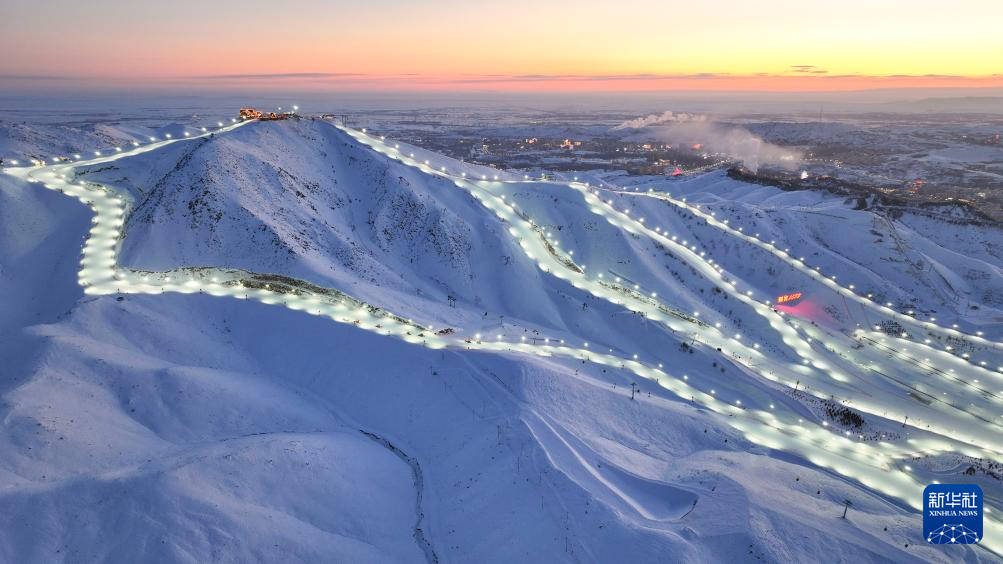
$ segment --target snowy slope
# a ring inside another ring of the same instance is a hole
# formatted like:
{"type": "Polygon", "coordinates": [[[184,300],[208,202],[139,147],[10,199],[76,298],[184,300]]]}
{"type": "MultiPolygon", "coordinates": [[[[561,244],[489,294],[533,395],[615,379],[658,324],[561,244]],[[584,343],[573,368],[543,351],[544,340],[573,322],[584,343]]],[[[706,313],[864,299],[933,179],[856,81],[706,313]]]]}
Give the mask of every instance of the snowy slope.
{"type": "Polygon", "coordinates": [[[123,253],[124,263],[135,268],[157,270],[197,264],[234,267],[290,275],[324,286],[336,286],[407,317],[419,318],[454,299],[474,310],[504,310],[540,321],[555,314],[537,309],[547,299],[540,295],[540,284],[517,282],[540,278],[535,267],[511,259],[519,254],[513,241],[493,222],[488,222],[480,204],[448,183],[385,159],[356,144],[327,123],[307,121],[272,127],[268,124],[240,129],[232,134],[185,145],[173,150],[82,173],[81,178],[117,182],[136,189],[137,207],[129,222],[123,253]],[[519,294],[510,296],[494,290],[520,285],[519,294]],[[189,229],[177,230],[179,221],[189,229]]]}
{"type": "MultiPolygon", "coordinates": [[[[663,190],[730,221],[731,227],[773,242],[827,274],[837,274],[843,283],[853,283],[859,290],[874,294],[876,301],[898,304],[897,309],[918,311],[940,319],[942,324],[960,324],[969,332],[981,331],[999,336],[1003,333],[1003,312],[1000,301],[1003,291],[1003,269],[1000,254],[1003,247],[1003,230],[944,222],[909,214],[894,219],[867,211],[856,211],[852,202],[811,192],[783,192],[774,188],[744,184],[719,174],[687,181],[659,181],[633,186],[642,192],[651,189],[663,190]]],[[[731,272],[745,272],[744,278],[774,295],[801,288],[783,285],[790,279],[761,271],[764,264],[780,268],[778,262],[760,254],[766,262],[750,261],[747,248],[720,238],[720,232],[692,219],[680,218],[680,208],[645,202],[645,213],[656,214],[659,221],[671,222],[709,245],[731,272]]]]}
{"type": "MultiPolygon", "coordinates": [[[[805,337],[727,290],[698,257],[624,223],[588,199],[591,191],[551,183],[488,184],[482,191],[381,154],[326,122],[306,120],[258,124],[74,171],[77,179],[127,190],[131,203],[119,263],[143,271],[207,265],[288,276],[332,288],[420,323],[500,336],[507,348],[455,347],[440,351],[284,307],[198,294],[85,296],[75,284],[77,254],[89,224],[87,209],[37,185],[1,177],[0,252],[0,285],[21,307],[5,311],[0,328],[4,336],[0,452],[0,560],[21,561],[535,561],[689,561],[944,560],[947,554],[922,543],[917,514],[883,482],[861,483],[852,453],[832,464],[827,442],[793,433],[773,436],[742,409],[724,411],[713,397],[788,421],[803,419],[811,432],[828,436],[832,430],[816,395],[791,393],[784,380],[794,372],[824,395],[866,391],[887,410],[899,410],[902,388],[822,349],[826,363],[854,378],[830,379],[821,366],[796,371],[805,337]],[[519,220],[504,221],[483,202],[505,201],[555,249],[546,269],[525,251],[526,237],[511,236],[519,220]],[[769,355],[759,361],[782,373],[776,381],[708,342],[737,333],[769,355]],[[544,340],[613,353],[624,361],[604,364],[569,355],[527,355],[518,343],[544,340]],[[644,380],[630,358],[668,369],[673,382],[644,380]],[[600,273],[619,298],[595,293],[600,273]],[[840,519],[845,498],[854,502],[847,520],[840,519]]],[[[969,447],[942,439],[938,429],[954,412],[934,406],[919,409],[933,429],[905,428],[861,402],[867,426],[853,431],[888,438],[886,449],[863,456],[876,476],[902,474],[906,460],[916,466],[917,482],[955,479],[963,464],[944,462],[969,447]],[[924,463],[908,440],[948,445],[924,463]]],[[[768,294],[779,288],[758,267],[789,268],[683,215],[664,201],[609,190],[601,197],[709,251],[743,287],[768,294]]],[[[706,197],[722,212],[767,206],[785,195],[731,185],[712,175],[691,180],[690,198],[706,197]]],[[[816,229],[812,249],[825,249],[840,277],[875,273],[902,296],[913,290],[906,271],[881,262],[850,262],[826,229],[816,229]]],[[[905,227],[901,235],[948,270],[985,263],[989,279],[971,283],[967,296],[993,290],[992,247],[974,258],[926,244],[905,227]]],[[[473,178],[497,173],[415,150],[415,159],[473,178]]],[[[822,322],[835,347],[851,347],[851,321],[822,322]]],[[[762,221],[762,227],[797,239],[815,226],[762,221]]],[[[810,217],[786,202],[785,221],[810,217]]],[[[971,561],[994,557],[977,548],[965,553],[971,561]]],[[[814,284],[791,269],[789,284],[814,284]]],[[[854,447],[870,453],[878,443],[863,440],[854,447]]],[[[911,373],[909,368],[888,368],[892,378],[911,373]]],[[[988,492],[998,488],[990,478],[978,478],[988,492]]],[[[950,389],[931,378],[930,390],[950,389]]],[[[990,423],[974,433],[994,433],[990,423]]]]}

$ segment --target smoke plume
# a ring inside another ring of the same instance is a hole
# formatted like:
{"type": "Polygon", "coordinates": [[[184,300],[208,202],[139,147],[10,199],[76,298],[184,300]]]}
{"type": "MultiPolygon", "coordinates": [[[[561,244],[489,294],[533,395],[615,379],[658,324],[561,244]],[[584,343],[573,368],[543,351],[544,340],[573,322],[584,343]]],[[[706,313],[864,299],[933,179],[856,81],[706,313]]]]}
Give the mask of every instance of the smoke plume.
{"type": "Polygon", "coordinates": [[[724,154],[731,159],[741,162],[743,166],[754,172],[764,165],[778,166],[787,169],[794,169],[801,161],[803,157],[802,152],[769,143],[745,129],[740,127],[721,125],[708,120],[703,116],[692,116],[688,114],[678,114],[668,111],[660,115],[656,114],[628,121],[612,129],[616,130],[646,128],[645,137],[672,145],[683,146],[701,146],[701,150],[708,153],[724,154]]]}
{"type": "Polygon", "coordinates": [[[668,123],[678,123],[694,121],[704,121],[708,118],[704,115],[683,113],[675,113],[672,111],[666,111],[661,114],[654,114],[626,121],[614,127],[613,130],[634,129],[639,129],[654,125],[658,125],[668,123]]]}

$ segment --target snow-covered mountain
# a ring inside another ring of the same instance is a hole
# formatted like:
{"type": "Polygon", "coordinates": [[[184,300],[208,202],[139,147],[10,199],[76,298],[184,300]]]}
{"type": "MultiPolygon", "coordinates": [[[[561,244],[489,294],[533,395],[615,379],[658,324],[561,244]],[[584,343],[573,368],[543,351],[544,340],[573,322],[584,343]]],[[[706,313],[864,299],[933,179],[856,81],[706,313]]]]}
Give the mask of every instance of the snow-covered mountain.
{"type": "MultiPolygon", "coordinates": [[[[0,561],[603,562],[705,561],[944,560],[958,556],[925,544],[916,505],[927,482],[956,480],[971,465],[987,495],[1000,492],[993,465],[1000,453],[997,397],[977,382],[999,384],[1003,234],[920,217],[887,218],[828,195],[783,192],[714,173],[682,180],[590,176],[589,182],[545,182],[454,160],[319,119],[253,123],[170,142],[120,158],[93,158],[57,169],[18,169],[0,177],[0,291],[9,298],[0,320],[0,421],[0,561]],[[119,278],[87,294],[77,283],[81,246],[107,221],[56,191],[70,188],[114,194],[126,211],[114,257],[119,278]],[[776,305],[777,294],[802,293],[796,305],[776,305]],[[356,311],[325,313],[351,300],[356,311]]],[[[957,549],[969,560],[992,560],[1002,549],[987,539],[982,548],[957,549]]],[[[60,154],[56,141],[28,135],[33,152],[60,154]]]]}

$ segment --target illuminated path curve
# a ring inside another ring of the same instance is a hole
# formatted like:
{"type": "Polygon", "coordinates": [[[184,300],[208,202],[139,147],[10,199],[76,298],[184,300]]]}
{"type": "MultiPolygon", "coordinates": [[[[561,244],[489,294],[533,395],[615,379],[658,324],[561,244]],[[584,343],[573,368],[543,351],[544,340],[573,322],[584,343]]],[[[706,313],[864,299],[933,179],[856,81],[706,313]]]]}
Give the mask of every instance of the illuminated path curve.
{"type": "MultiPolygon", "coordinates": [[[[848,389],[838,384],[849,382],[849,374],[863,368],[908,391],[916,391],[925,396],[936,395],[934,408],[949,412],[949,419],[928,417],[924,420],[954,439],[961,437],[970,445],[991,446],[991,458],[1001,455],[1000,433],[1003,429],[999,422],[1003,411],[1003,392],[994,392],[1003,386],[1003,374],[969,363],[958,357],[917,342],[896,338],[895,345],[910,353],[894,355],[910,364],[884,367],[879,364],[885,355],[868,358],[846,346],[840,347],[838,343],[846,340],[846,335],[825,333],[810,324],[801,324],[751,297],[751,292],[741,292],[734,289],[737,283],[724,276],[724,269],[697,252],[695,245],[689,247],[658,229],[654,230],[644,224],[643,218],[636,219],[612,207],[611,202],[602,202],[591,193],[579,186],[571,186],[582,192],[592,211],[605,217],[612,224],[635,234],[644,235],[675,251],[677,256],[712,283],[719,284],[736,300],[750,307],[760,316],[767,319],[770,325],[782,338],[784,344],[799,355],[803,361],[829,374],[830,378],[815,381],[815,389],[811,393],[821,398],[831,396],[850,398],[870,395],[873,390],[861,395],[861,388],[848,389]],[[821,344],[832,353],[842,358],[847,370],[842,371],[821,360],[813,344],[821,344]],[[914,383],[915,375],[910,373],[895,376],[884,373],[889,370],[907,368],[911,371],[917,367],[939,377],[933,380],[926,378],[920,383],[914,383]],[[986,433],[979,436],[960,430],[972,425],[986,426],[986,433]],[[945,370],[933,364],[931,357],[946,365],[956,367],[945,370]],[[942,400],[941,394],[950,394],[954,403],[942,400]],[[965,382],[954,371],[961,370],[968,378],[965,382]]],[[[900,395],[884,395],[881,402],[869,404],[860,400],[853,402],[857,409],[883,417],[902,420],[908,415],[912,426],[921,428],[915,413],[926,409],[900,395]]],[[[872,332],[873,337],[862,339],[869,332],[861,330],[852,335],[856,343],[871,344],[875,338],[884,341],[887,336],[879,332],[872,332]]],[[[803,385],[808,374],[793,370],[803,385]]],[[[790,380],[786,384],[794,388],[797,382],[790,380]]]]}
{"type": "MultiPolygon", "coordinates": [[[[818,397],[860,397],[871,393],[861,393],[861,386],[849,387],[852,372],[858,371],[863,360],[865,366],[874,365],[885,356],[867,358],[850,350],[851,340],[841,351],[836,342],[847,340],[845,335],[823,335],[809,325],[804,326],[752,298],[749,292],[735,290],[736,283],[725,276],[723,269],[715,266],[692,246],[688,247],[665,234],[646,227],[642,219],[635,219],[602,203],[590,192],[581,190],[591,210],[619,229],[654,239],[665,248],[672,249],[678,257],[709,281],[720,285],[737,301],[749,307],[781,337],[783,344],[798,355],[804,364],[817,370],[806,373],[805,366],[791,365],[782,368],[805,384],[810,376],[815,376],[812,393],[818,397]],[[820,358],[819,351],[812,347],[813,340],[824,343],[848,365],[842,370],[820,358]],[[799,334],[798,327],[806,336],[799,334]],[[819,380],[820,373],[826,375],[819,380]]],[[[1003,399],[991,398],[995,405],[984,406],[985,417],[980,421],[949,403],[940,402],[933,407],[948,412],[925,420],[955,438],[960,434],[956,429],[968,423],[976,425],[990,424],[982,436],[965,433],[965,440],[973,445],[993,445],[991,455],[998,456],[1003,448],[998,436],[1003,429],[996,420],[1003,408],[1003,399]]],[[[859,409],[882,417],[902,420],[908,414],[915,427],[918,422],[916,412],[925,410],[901,394],[883,395],[881,401],[870,404],[859,400],[854,405],[859,409]]],[[[946,381],[931,382],[938,392],[950,392],[956,397],[967,393],[966,401],[985,402],[987,391],[976,386],[957,390],[943,386],[946,381]]],[[[1003,375],[965,364],[963,369],[976,384],[980,374],[996,380],[1003,387],[1003,375]]],[[[717,338],[724,338],[730,352],[741,344],[737,337],[733,339],[718,331],[717,338]]],[[[914,389],[902,380],[874,371],[885,380],[914,389]]],[[[765,377],[778,381],[775,368],[759,371],[765,377]]],[[[705,326],[696,329],[703,341],[707,333],[715,330],[705,326]]],[[[754,349],[739,349],[744,358],[759,353],[754,349]]],[[[930,350],[951,360],[961,360],[942,352],[930,350]]],[[[792,378],[782,382],[794,388],[797,382],[792,378]]],[[[640,293],[629,291],[635,300],[641,300],[640,293]]],[[[648,308],[651,318],[663,320],[648,308]]],[[[643,309],[643,305],[633,304],[633,309],[643,309]]],[[[747,331],[762,335],[764,331],[747,331]]],[[[679,326],[668,324],[676,331],[679,326]]],[[[968,454],[979,455],[968,449],[968,454]]]]}
{"type": "MultiPolygon", "coordinates": [[[[518,238],[528,257],[537,260],[543,270],[615,303],[631,303],[632,308],[641,311],[675,329],[671,318],[661,315],[656,308],[648,307],[634,296],[625,297],[609,292],[597,281],[583,278],[583,268],[574,265],[569,256],[560,254],[555,241],[546,241],[545,236],[530,221],[520,217],[512,205],[505,203],[505,196],[493,194],[492,187],[506,183],[495,178],[467,179],[466,174],[450,175],[443,166],[435,170],[428,161],[418,162],[412,153],[406,156],[401,153],[397,144],[392,147],[360,132],[341,128],[358,140],[391,157],[429,173],[448,177],[459,187],[467,190],[502,219],[511,225],[510,232],[518,238]],[[518,225],[521,218],[524,224],[518,225]]],[[[980,445],[985,439],[994,447],[988,454],[982,449],[956,445],[957,427],[971,423],[978,424],[982,421],[967,421],[968,413],[955,411],[946,413],[931,413],[926,416],[944,436],[942,441],[925,441],[923,451],[928,453],[949,452],[961,452],[970,456],[998,458],[999,448],[999,426],[992,423],[977,433],[971,433],[963,439],[971,445],[980,445]]],[[[877,404],[866,411],[883,416],[900,416],[908,411],[889,414],[888,405],[877,404]]],[[[642,219],[639,223],[619,225],[633,234],[645,230],[642,219]]],[[[881,399],[895,401],[906,409],[917,410],[913,404],[903,404],[900,397],[887,395],[881,399]]],[[[766,315],[768,311],[777,317],[781,316],[764,305],[756,303],[760,313],[766,315]]],[[[806,362],[827,370],[825,363],[807,360],[810,349],[804,355],[806,362]]],[[[711,276],[719,275],[720,269],[712,269],[711,276]]],[[[591,205],[599,201],[589,194],[591,205]]],[[[805,342],[795,339],[790,345],[805,342]]],[[[732,351],[737,344],[729,341],[732,351]]],[[[772,372],[763,375],[770,379],[772,372]]],[[[792,370],[801,366],[787,367],[792,370]]]]}
{"type": "MultiPolygon", "coordinates": [[[[608,206],[579,183],[570,183],[571,187],[581,191],[593,212],[603,215],[616,226],[629,232],[654,238],[664,245],[680,251],[685,259],[708,279],[721,281],[732,296],[752,308],[782,336],[784,344],[800,356],[803,364],[785,363],[762,354],[755,345],[750,346],[709,326],[682,320],[657,302],[599,279],[586,277],[583,268],[574,264],[570,256],[559,251],[556,242],[547,240],[545,234],[516,210],[496,188],[507,183],[518,182],[467,178],[466,172],[460,175],[449,174],[444,167],[434,169],[430,163],[402,153],[399,147],[361,132],[341,127],[347,133],[375,150],[429,174],[445,177],[471,194],[509,225],[509,233],[518,239],[528,257],[536,261],[542,270],[600,298],[645,314],[647,318],[662,323],[678,334],[693,335],[700,344],[722,351],[730,360],[767,379],[795,388],[798,381],[815,383],[808,392],[820,398],[837,397],[854,398],[855,409],[888,419],[907,420],[910,426],[920,430],[919,423],[923,422],[944,440],[933,443],[926,441],[925,452],[957,451],[970,456],[998,459],[1003,451],[1003,429],[992,417],[980,419],[945,402],[937,402],[930,406],[918,405],[905,394],[883,392],[879,400],[865,401],[871,394],[851,385],[852,379],[848,371],[839,370],[817,354],[815,349],[771,307],[735,290],[735,283],[726,279],[720,267],[715,267],[690,248],[644,226],[643,219],[637,220],[608,206]]],[[[906,382],[873,370],[874,374],[901,387],[906,382]]],[[[842,356],[856,370],[862,358],[849,359],[845,351],[842,356]]],[[[980,396],[970,396],[972,400],[984,401],[980,396]]],[[[972,393],[970,389],[961,389],[962,393],[972,393]]],[[[872,357],[866,364],[876,364],[872,357]]]]}
{"type": "MultiPolygon", "coordinates": [[[[4,172],[80,199],[95,211],[94,225],[84,246],[79,279],[88,294],[96,295],[120,293],[155,294],[166,292],[197,293],[253,300],[300,310],[432,348],[445,348],[524,353],[547,357],[562,357],[622,368],[638,376],[649,379],[679,397],[708,409],[723,423],[738,430],[753,443],[798,454],[819,467],[830,469],[917,509],[923,484],[895,463],[916,453],[907,448],[885,442],[878,446],[852,441],[818,425],[795,420],[793,412],[783,419],[774,412],[733,405],[697,389],[659,368],[638,361],[571,346],[505,342],[500,335],[494,340],[476,335],[469,337],[435,334],[431,329],[371,307],[336,290],[321,288],[293,279],[230,269],[208,268],[182,268],[169,272],[150,272],[127,269],[116,263],[125,220],[131,205],[128,194],[102,184],[73,182],[74,168],[99,164],[151,151],[182,139],[160,141],[97,159],[29,168],[9,168],[4,172]]],[[[543,241],[531,236],[520,238],[527,255],[551,256],[543,241]]],[[[603,297],[619,304],[624,294],[598,284],[590,285],[589,290],[606,289],[609,293],[603,297]]],[[[999,533],[986,540],[986,547],[1003,554],[1003,541],[992,542],[991,538],[1003,539],[999,533]]],[[[992,532],[1003,533],[1003,525],[990,518],[986,526],[992,532]]],[[[245,125],[241,123],[215,131],[221,134],[245,125]]],[[[713,345],[716,337],[709,329],[703,337],[713,345]]],[[[508,211],[503,207],[495,207],[496,213],[508,211]]],[[[516,220],[516,215],[502,219],[516,220]]],[[[560,271],[553,274],[564,279],[560,271]]],[[[189,138],[205,137],[210,133],[189,138]]]]}
{"type": "MultiPolygon", "coordinates": [[[[845,340],[842,334],[830,334],[808,324],[801,326],[790,318],[785,318],[786,323],[792,323],[809,337],[807,341],[787,330],[783,337],[784,343],[797,351],[806,360],[817,355],[807,343],[825,343],[824,348],[844,359],[855,370],[863,369],[918,395],[934,402],[934,408],[949,412],[953,410],[952,419],[916,418],[916,413],[921,407],[899,395],[882,397],[879,403],[854,402],[855,407],[865,412],[901,420],[908,414],[911,426],[921,428],[924,422],[954,439],[963,436],[970,445],[989,445],[992,450],[990,458],[999,458],[998,436],[1003,427],[999,424],[1003,403],[1003,375],[966,361],[959,357],[923,344],[898,337],[893,338],[896,350],[883,344],[888,336],[878,331],[857,330],[850,336],[857,342],[883,349],[887,357],[909,363],[896,362],[894,366],[881,366],[873,357],[869,359],[847,347],[838,347],[836,341],[845,340]],[[988,434],[978,438],[970,433],[971,425],[986,426],[988,434]],[[885,373],[896,368],[901,372],[903,368],[910,369],[904,374],[894,375],[885,373]],[[899,412],[889,412],[889,406],[900,405],[899,412]],[[931,357],[940,363],[952,368],[945,369],[934,364],[931,357]],[[914,372],[916,368],[922,370],[917,379],[914,372]],[[955,373],[956,369],[966,376],[967,380],[955,373]],[[946,401],[941,395],[951,395],[946,401]]],[[[734,282],[717,275],[725,269],[713,265],[713,261],[677,245],[676,250],[683,249],[682,258],[712,282],[724,282],[724,288],[737,299],[751,304],[762,316],[782,316],[778,312],[766,310],[741,293],[733,291],[734,282]]],[[[606,216],[614,225],[633,224],[626,228],[633,233],[643,233],[670,248],[677,238],[666,239],[666,233],[646,227],[643,219],[634,219],[612,207],[612,201],[602,202],[605,210],[591,209],[606,216]],[[609,218],[611,214],[617,216],[615,221],[609,218]]],[[[833,382],[823,382],[814,395],[823,398],[831,394],[842,397],[870,396],[871,388],[866,394],[854,393],[832,387],[833,382]]],[[[582,190],[591,207],[597,201],[591,194],[582,190]]],[[[830,372],[835,380],[844,381],[846,374],[830,372]]]]}
{"type": "MultiPolygon", "coordinates": [[[[923,452],[929,453],[948,452],[960,452],[970,456],[994,458],[999,458],[999,425],[988,420],[980,432],[974,433],[967,430],[963,441],[969,443],[968,448],[954,444],[958,438],[957,428],[973,424],[978,425],[984,422],[971,418],[968,413],[952,405],[941,413],[932,412],[926,415],[927,422],[932,421],[934,429],[941,431],[944,441],[925,441],[923,452]],[[986,440],[993,448],[988,452],[970,446],[983,444],[986,440]]],[[[347,133],[378,151],[431,174],[447,176],[460,187],[468,190],[502,219],[511,224],[519,223],[514,206],[505,203],[504,195],[496,196],[493,200],[485,197],[484,192],[491,193],[493,186],[520,181],[499,181],[496,177],[491,180],[483,178],[471,181],[463,174],[458,176],[448,174],[445,168],[434,169],[428,161],[418,162],[412,153],[405,157],[396,144],[392,149],[388,144],[378,142],[371,136],[343,128],[347,133]]],[[[510,229],[512,235],[518,237],[527,255],[538,261],[542,269],[570,282],[577,287],[584,287],[597,296],[619,304],[623,297],[604,293],[604,288],[594,280],[584,280],[582,267],[575,268],[568,255],[561,255],[555,250],[556,242],[545,240],[545,236],[537,229],[534,237],[532,222],[530,226],[523,225],[521,233],[514,228],[510,229]],[[538,238],[543,238],[548,245],[536,244],[538,238]]],[[[857,407],[864,406],[866,411],[880,416],[901,418],[910,412],[921,409],[897,395],[885,395],[882,399],[899,405],[900,412],[891,412],[887,403],[870,406],[860,401],[856,403],[857,407]]],[[[637,302],[636,296],[629,296],[624,302],[632,302],[632,309],[644,311],[652,318],[663,322],[675,330],[670,318],[660,316],[658,312],[637,302]]],[[[650,237],[661,237],[643,227],[643,218],[639,223],[631,219],[629,224],[620,223],[619,226],[634,234],[645,230],[650,237]]],[[[750,300],[762,315],[782,316],[764,305],[750,300]]],[[[826,363],[809,361],[811,351],[809,347],[802,355],[807,363],[814,364],[821,369],[827,369],[826,363]]],[[[805,342],[795,335],[793,339],[784,339],[789,346],[797,346],[805,342]]],[[[724,269],[715,268],[706,270],[711,278],[718,275],[724,269]]],[[[591,205],[599,202],[590,192],[586,197],[591,205]]],[[[774,372],[761,375],[771,378],[774,372]]],[[[825,397],[829,394],[814,393],[820,397],[825,397]]],[[[668,241],[660,241],[669,246],[673,245],[668,241]]],[[[747,299],[740,293],[737,298],[747,299]]],[[[736,343],[729,343],[733,350],[736,343]]],[[[909,384],[898,380],[903,386],[909,384]]],[[[788,367],[790,370],[801,366],[788,367]]],[[[935,408],[943,408],[938,403],[935,408]]],[[[848,362],[856,362],[848,358],[848,362]]],[[[909,424],[914,425],[915,419],[909,424]]]]}
{"type": "MultiPolygon", "coordinates": [[[[821,283],[839,295],[871,309],[904,325],[920,331],[927,331],[947,337],[962,339],[997,350],[1003,343],[984,338],[981,333],[974,335],[938,325],[932,321],[924,321],[898,311],[856,293],[854,287],[845,287],[837,283],[833,277],[827,277],[816,268],[814,269],[806,265],[802,258],[796,258],[784,250],[777,247],[774,242],[767,242],[731,227],[728,220],[722,221],[716,218],[716,213],[708,213],[700,209],[699,205],[692,205],[682,200],[672,198],[670,194],[654,191],[637,193],[625,192],[617,192],[625,195],[656,198],[688,211],[706,221],[710,225],[733,237],[767,251],[790,266],[821,283]]],[[[1003,365],[998,369],[1003,372],[1003,365]]]]}

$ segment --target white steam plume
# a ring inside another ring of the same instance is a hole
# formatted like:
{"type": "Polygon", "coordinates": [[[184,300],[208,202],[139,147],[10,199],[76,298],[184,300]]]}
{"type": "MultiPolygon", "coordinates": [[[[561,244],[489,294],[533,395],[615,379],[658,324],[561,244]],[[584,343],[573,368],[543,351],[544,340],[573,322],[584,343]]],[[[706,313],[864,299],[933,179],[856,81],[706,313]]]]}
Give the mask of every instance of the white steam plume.
{"type": "Polygon", "coordinates": [[[661,114],[654,114],[626,121],[612,128],[612,130],[635,129],[639,129],[654,125],[669,123],[678,123],[694,121],[704,121],[708,118],[703,115],[683,113],[675,113],[672,111],[666,111],[661,114]]]}
{"type": "Polygon", "coordinates": [[[705,152],[725,154],[730,158],[740,162],[752,172],[757,172],[761,166],[770,165],[793,169],[800,163],[803,157],[801,152],[767,142],[743,128],[723,126],[712,122],[688,122],[657,126],[651,130],[650,134],[659,141],[674,145],[688,145],[701,144],[705,152]]]}

